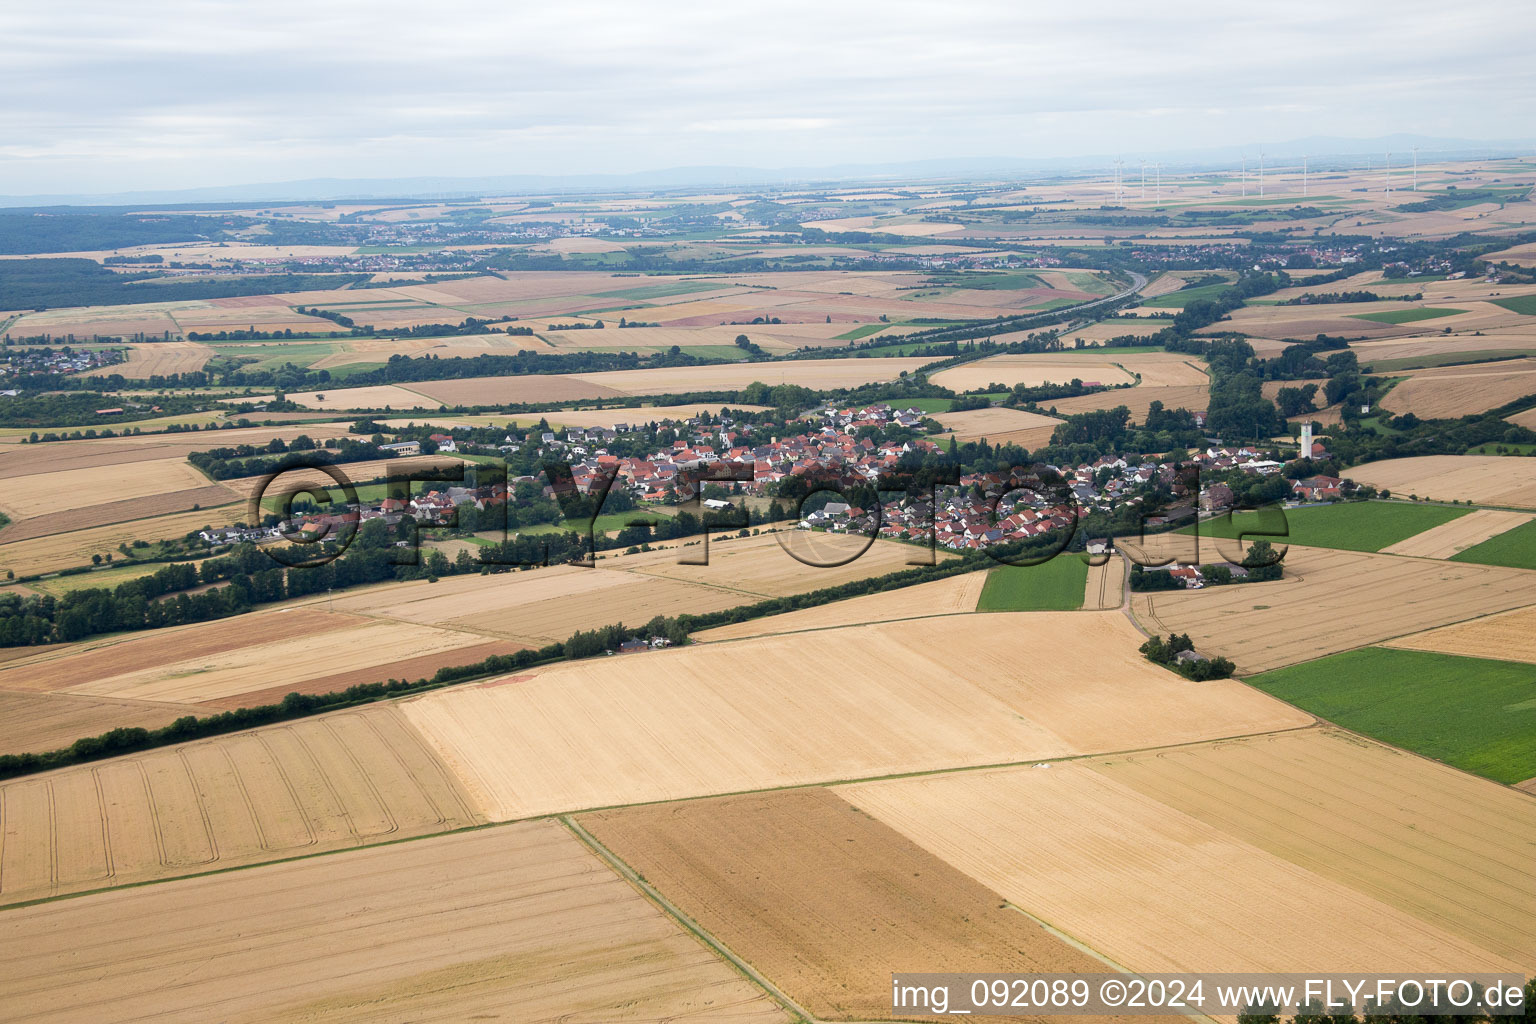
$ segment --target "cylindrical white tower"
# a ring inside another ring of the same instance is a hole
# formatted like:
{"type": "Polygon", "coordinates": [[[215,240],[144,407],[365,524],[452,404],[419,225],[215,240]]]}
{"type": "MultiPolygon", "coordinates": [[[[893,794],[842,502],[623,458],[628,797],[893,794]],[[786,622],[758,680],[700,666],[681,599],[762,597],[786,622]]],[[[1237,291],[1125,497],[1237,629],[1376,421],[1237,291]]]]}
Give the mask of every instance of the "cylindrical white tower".
{"type": "Polygon", "coordinates": [[[1306,459],[1311,459],[1313,451],[1312,425],[1309,421],[1301,426],[1300,443],[1300,457],[1306,459]]]}

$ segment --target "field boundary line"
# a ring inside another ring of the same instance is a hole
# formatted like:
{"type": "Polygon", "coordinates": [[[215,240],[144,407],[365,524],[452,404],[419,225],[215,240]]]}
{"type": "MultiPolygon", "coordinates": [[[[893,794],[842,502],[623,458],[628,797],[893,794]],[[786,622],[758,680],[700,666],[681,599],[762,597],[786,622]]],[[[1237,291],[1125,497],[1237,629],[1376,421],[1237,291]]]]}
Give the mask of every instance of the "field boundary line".
{"type": "Polygon", "coordinates": [[[821,1020],[795,1001],[665,897],[636,871],[593,836],[569,814],[561,814],[557,819],[578,841],[685,930],[778,1002],[788,1011],[813,1024],[821,1024],[821,1020]]]}
{"type": "MultiPolygon", "coordinates": [[[[1117,972],[1129,976],[1137,973],[1103,953],[1052,924],[1031,911],[1004,897],[1003,902],[1005,907],[1024,916],[1059,940],[1110,967],[1117,972]]],[[[1217,1024],[1216,1019],[1203,1013],[1192,1011],[1181,1015],[1192,1020],[1206,1022],[1206,1024],[1217,1024]]]]}

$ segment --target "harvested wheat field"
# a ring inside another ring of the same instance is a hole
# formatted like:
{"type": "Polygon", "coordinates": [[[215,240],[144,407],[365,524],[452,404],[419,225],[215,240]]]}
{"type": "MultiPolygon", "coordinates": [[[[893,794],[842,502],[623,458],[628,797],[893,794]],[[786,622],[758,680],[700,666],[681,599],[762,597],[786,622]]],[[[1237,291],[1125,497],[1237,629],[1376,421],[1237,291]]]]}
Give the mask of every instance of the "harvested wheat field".
{"type": "Polygon", "coordinates": [[[890,975],[894,972],[1090,972],[1104,969],[1102,963],[1062,941],[1003,903],[995,893],[826,789],[816,788],[618,809],[583,815],[578,822],[690,918],[819,1019],[887,1020],[891,1013],[890,975]]]}
{"type": "Polygon", "coordinates": [[[126,523],[206,509],[212,510],[236,500],[235,493],[221,484],[209,484],[204,486],[68,509],[54,514],[42,514],[13,523],[0,534],[0,540],[11,543],[62,534],[70,534],[120,523],[126,523]]]}
{"type": "Polygon", "coordinates": [[[1064,384],[1076,379],[1086,384],[1126,385],[1135,383],[1135,378],[1127,371],[1115,365],[1116,360],[1110,357],[1095,358],[1074,353],[1056,354],[1008,354],[992,356],[940,371],[930,378],[933,383],[957,392],[975,391],[997,383],[1007,390],[1021,384],[1032,387],[1048,383],[1064,384]]]}
{"type": "Polygon", "coordinates": [[[471,378],[435,381],[408,385],[411,389],[440,405],[453,406],[498,405],[622,397],[625,392],[588,382],[575,375],[519,375],[515,376],[471,378]]]}
{"type": "Polygon", "coordinates": [[[1128,407],[1132,422],[1143,423],[1153,402],[1159,402],[1168,410],[1183,408],[1190,411],[1204,411],[1209,405],[1208,385],[1198,385],[1155,387],[1144,386],[1127,389],[1117,389],[1073,398],[1049,400],[1040,404],[1048,413],[1063,416],[1120,406],[1128,407]]]}
{"type": "Polygon", "coordinates": [[[961,443],[984,439],[993,445],[1014,444],[1029,451],[1049,444],[1054,428],[1063,421],[1055,418],[1019,410],[1000,407],[957,412],[937,413],[931,415],[961,443]]]}
{"type": "Polygon", "coordinates": [[[0,903],[14,903],[54,895],[242,865],[454,829],[483,821],[466,794],[390,703],[357,709],[27,777],[0,785],[0,903]]]}
{"type": "MultiPolygon", "coordinates": [[[[637,396],[704,391],[738,391],[754,381],[770,385],[797,384],[814,389],[847,388],[869,383],[895,380],[904,372],[911,373],[932,360],[921,358],[875,357],[784,361],[786,362],[712,365],[658,369],[607,371],[571,375],[571,379],[607,389],[612,393],[637,396]]],[[[545,400],[561,400],[564,396],[555,395],[545,400]]]]}
{"type": "Polygon", "coordinates": [[[336,687],[325,681],[345,673],[363,683],[403,677],[399,663],[423,659],[434,664],[460,665],[479,660],[455,652],[485,643],[481,635],[400,622],[366,621],[356,625],[327,632],[318,638],[303,636],[288,640],[245,645],[221,654],[189,658],[175,654],[112,674],[104,674],[70,688],[67,692],[84,695],[186,703],[217,703],[228,706],[252,704],[245,696],[256,692],[326,692],[336,687]]]}
{"type": "Polygon", "coordinates": [[[1489,456],[1438,455],[1385,460],[1364,464],[1345,470],[1344,474],[1358,483],[1389,490],[1397,496],[1415,495],[1440,501],[1461,500],[1475,503],[1536,509],[1536,459],[1489,456]]]}
{"type": "Polygon", "coordinates": [[[244,650],[297,641],[307,642],[318,656],[327,649],[327,635],[368,625],[368,619],[317,609],[261,611],[218,620],[133,633],[111,635],[68,644],[49,646],[0,667],[0,689],[52,692],[90,685],[105,679],[181,660],[201,662],[244,650]]]}
{"type": "Polygon", "coordinates": [[[1479,366],[1453,366],[1414,371],[1408,379],[1397,384],[1382,399],[1381,406],[1396,415],[1412,413],[1423,419],[1455,418],[1484,412],[1536,392],[1536,362],[1529,360],[1512,360],[1479,366]]]}
{"type": "MultiPolygon", "coordinates": [[[[364,483],[378,479],[389,479],[404,482],[407,476],[416,476],[416,480],[409,485],[410,494],[418,494],[430,489],[432,484],[446,485],[462,480],[460,470],[469,463],[450,455],[435,455],[427,457],[391,458],[335,465],[331,468],[340,472],[344,478],[355,483],[364,483]],[[430,473],[444,474],[439,478],[430,477],[430,473]]],[[[344,501],[344,491],[327,472],[317,467],[296,467],[282,471],[263,492],[264,498],[274,499],[305,485],[329,489],[333,500],[344,501]]],[[[225,482],[231,490],[248,501],[267,476],[231,478],[225,482]]]]}
{"type": "Polygon", "coordinates": [[[620,569],[730,590],[761,597],[797,594],[900,571],[921,564],[953,558],[952,553],[886,540],[869,541],[869,537],[806,531],[783,531],[747,538],[715,537],[708,544],[708,565],[681,564],[680,559],[704,559],[703,544],[688,543],[681,550],[655,551],[634,555],[611,556],[600,563],[604,568],[620,569]]]}
{"type": "Polygon", "coordinates": [[[243,519],[247,512],[245,503],[233,503],[214,508],[123,521],[109,525],[14,540],[18,527],[31,524],[13,524],[0,532],[0,570],[14,571],[18,576],[55,571],[88,564],[93,554],[118,554],[118,545],[140,539],[151,542],[166,539],[176,539],[205,528],[230,525],[243,519]]]}
{"type": "Polygon", "coordinates": [[[1481,509],[1381,549],[1382,553],[1445,559],[1531,520],[1531,514],[1503,510],[1481,509]]]}
{"type": "Polygon", "coordinates": [[[118,375],[128,379],[147,379],[154,376],[167,376],[201,370],[214,353],[212,348],[202,343],[179,341],[128,345],[128,358],[122,363],[100,367],[80,373],[82,377],[118,375]]]}
{"type": "Polygon", "coordinates": [[[1117,612],[955,615],[816,631],[573,663],[406,700],[400,707],[495,819],[969,765],[985,765],[1226,736],[1308,724],[1312,718],[1234,681],[1194,683],[1149,663],[1135,651],[1142,636],[1117,612]]]}
{"type": "Polygon", "coordinates": [[[1529,851],[1536,840],[1536,803],[1510,789],[1420,757],[1332,729],[1312,729],[1093,761],[1093,768],[1111,779],[1251,845],[1386,904],[1529,969],[1536,965],[1536,879],[1529,870],[1529,851]]]}
{"type": "Polygon", "coordinates": [[[988,573],[978,571],[966,573],[910,587],[852,598],[817,607],[763,617],[701,631],[691,635],[695,641],[712,642],[933,616],[975,612],[988,573]]]}
{"type": "Polygon", "coordinates": [[[1482,617],[1385,641],[1382,646],[1483,658],[1536,663],[1536,607],[1526,607],[1501,614],[1482,617]]]}
{"type": "MultiPolygon", "coordinates": [[[[376,409],[437,409],[442,403],[427,397],[415,390],[396,385],[379,385],[351,388],[344,387],[315,392],[295,392],[286,395],[287,399],[306,409],[327,410],[376,409]]],[[[223,400],[232,405],[261,404],[271,401],[274,396],[265,396],[232,398],[223,400]]]]}
{"type": "Polygon", "coordinates": [[[204,709],[179,705],[91,698],[54,693],[19,692],[0,688],[0,754],[43,752],[66,747],[81,737],[95,736],[114,728],[125,727],[158,728],[186,714],[197,714],[204,709]]]}
{"type": "Polygon", "coordinates": [[[564,829],[552,822],[533,822],[101,894],[7,912],[0,921],[0,955],[9,966],[0,987],[9,1020],[48,1024],[87,1020],[108,1024],[152,1018],[248,1024],[503,1019],[539,1024],[570,1020],[635,1021],[703,1019],[744,1024],[787,1021],[784,1011],[641,896],[564,829]]]}
{"type": "Polygon", "coordinates": [[[1525,966],[1323,875],[1307,869],[1148,796],[1081,761],[936,775],[839,787],[836,793],[1033,915],[1132,971],[1274,972],[1314,970],[1319,963],[1338,971],[1416,970],[1422,964],[1459,963],[1467,970],[1522,970],[1525,966]]]}
{"type": "Polygon", "coordinates": [[[70,470],[92,469],[168,459],[184,459],[189,453],[245,444],[262,446],[275,439],[289,442],[302,435],[317,441],[348,436],[350,424],[340,422],[230,429],[71,441],[11,447],[0,452],[0,480],[70,470]]]}
{"type": "Polygon", "coordinates": [[[657,615],[700,614],[754,601],[753,596],[714,587],[598,568],[561,565],[513,573],[459,576],[432,583],[413,581],[378,587],[328,603],[328,607],[406,623],[424,623],[539,647],[568,639],[573,632],[623,622],[639,625],[657,615]]]}
{"type": "Polygon", "coordinates": [[[210,481],[182,458],[165,458],[120,465],[36,473],[8,480],[0,491],[0,511],[16,520],[47,516],[66,511],[141,498],[166,496],[181,491],[207,488],[210,481]]]}
{"type": "Polygon", "coordinates": [[[1126,567],[1119,557],[1111,556],[1101,565],[1089,564],[1083,606],[1084,610],[1104,610],[1121,608],[1124,597],[1126,567]]]}
{"type": "Polygon", "coordinates": [[[1241,674],[1262,672],[1470,618],[1529,604],[1536,599],[1536,583],[1530,573],[1514,569],[1291,545],[1284,561],[1285,580],[1201,589],[1134,594],[1132,605],[1139,622],[1152,633],[1188,633],[1200,651],[1232,658],[1241,674]]]}

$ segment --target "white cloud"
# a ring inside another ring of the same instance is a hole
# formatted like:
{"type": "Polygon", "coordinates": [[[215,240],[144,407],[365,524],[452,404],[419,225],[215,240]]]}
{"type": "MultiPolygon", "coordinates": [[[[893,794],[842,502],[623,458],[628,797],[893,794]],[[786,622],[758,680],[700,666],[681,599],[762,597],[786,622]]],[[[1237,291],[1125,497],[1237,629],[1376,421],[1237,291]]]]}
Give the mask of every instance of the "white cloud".
{"type": "Polygon", "coordinates": [[[1122,0],[1091,5],[793,0],[765,6],[567,0],[557,3],[274,0],[266,3],[79,0],[0,9],[0,192],[114,191],[312,177],[604,172],[705,163],[774,166],[975,156],[1047,156],[1189,147],[1316,134],[1371,135],[1399,131],[1468,137],[1519,137],[1536,120],[1536,73],[1529,68],[1534,19],[1520,0],[1457,8],[1437,0],[1298,0],[1258,11],[1205,0],[1162,5],[1122,0]]]}

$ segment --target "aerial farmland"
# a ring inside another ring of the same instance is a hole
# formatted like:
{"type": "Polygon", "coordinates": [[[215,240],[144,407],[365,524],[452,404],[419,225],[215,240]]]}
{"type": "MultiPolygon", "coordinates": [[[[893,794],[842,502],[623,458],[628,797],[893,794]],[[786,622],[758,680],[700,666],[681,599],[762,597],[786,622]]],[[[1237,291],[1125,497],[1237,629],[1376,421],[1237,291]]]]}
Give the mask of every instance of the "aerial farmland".
{"type": "Polygon", "coordinates": [[[29,13],[0,44],[13,70],[53,84],[10,105],[0,213],[0,1021],[871,1024],[990,1016],[1041,1024],[1067,1008],[1050,993],[1093,985],[1077,1016],[1279,1024],[1529,1020],[1536,978],[1536,160],[1522,141],[1525,9],[1274,8],[1245,20],[1117,4],[1105,19],[971,3],[933,13],[871,4],[703,12],[607,3],[523,11],[467,0],[436,20],[386,9],[344,23],[325,5],[283,12],[280,33],[239,5],[29,13]],[[1474,1006],[1311,1003],[1295,979],[1465,979],[1474,1006]],[[1219,1003],[1169,1000],[1240,974],[1260,984],[1219,1003]],[[1104,994],[1140,982],[1150,1001],[1113,1003],[1104,994]]]}

